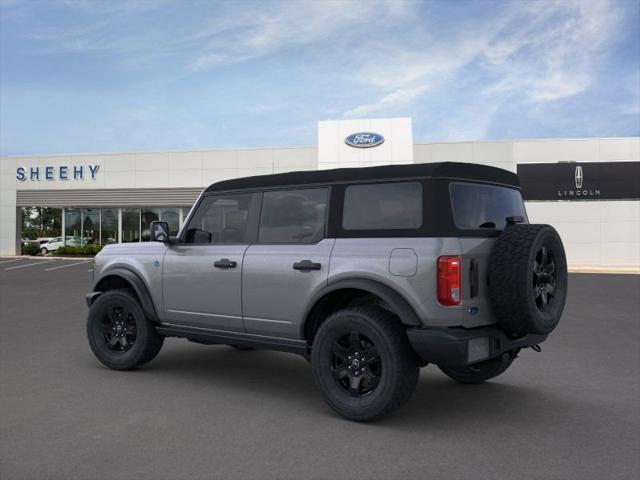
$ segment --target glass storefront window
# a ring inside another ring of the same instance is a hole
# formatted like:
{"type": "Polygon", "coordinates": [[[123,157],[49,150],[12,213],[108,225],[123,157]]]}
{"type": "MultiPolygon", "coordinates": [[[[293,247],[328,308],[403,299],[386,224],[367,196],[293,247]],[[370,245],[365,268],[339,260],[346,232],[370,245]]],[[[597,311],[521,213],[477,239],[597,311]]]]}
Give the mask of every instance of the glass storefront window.
{"type": "Polygon", "coordinates": [[[180,212],[180,208],[161,208],[160,211],[160,220],[168,223],[169,227],[169,232],[170,236],[175,236],[178,234],[180,225],[179,224],[180,212]]]}
{"type": "Polygon", "coordinates": [[[77,208],[73,208],[69,209],[65,209],[65,244],[71,246],[79,246],[81,243],[81,209],[77,208]]]}
{"type": "Polygon", "coordinates": [[[120,237],[120,242],[130,242],[149,241],[150,235],[150,225],[152,221],[162,220],[168,223],[171,237],[179,234],[181,213],[185,218],[189,211],[189,207],[168,207],[152,208],[148,207],[136,208],[98,208],[81,207],[64,209],[66,245],[77,246],[91,244],[99,244],[104,245],[118,242],[120,237]],[[118,231],[118,217],[121,210],[122,214],[122,231],[118,231]]]}
{"type": "Polygon", "coordinates": [[[82,208],[82,238],[81,243],[84,245],[100,244],[100,209],[94,208],[82,208]]]}
{"type": "Polygon", "coordinates": [[[105,245],[112,243],[117,243],[118,239],[118,209],[102,209],[101,230],[101,244],[105,245]]]}
{"type": "Polygon", "coordinates": [[[136,242],[140,241],[140,209],[135,208],[122,208],[122,242],[136,242]]]}
{"type": "Polygon", "coordinates": [[[160,209],[148,208],[142,208],[141,213],[142,241],[150,241],[150,226],[151,222],[159,220],[160,213],[160,209]]]}

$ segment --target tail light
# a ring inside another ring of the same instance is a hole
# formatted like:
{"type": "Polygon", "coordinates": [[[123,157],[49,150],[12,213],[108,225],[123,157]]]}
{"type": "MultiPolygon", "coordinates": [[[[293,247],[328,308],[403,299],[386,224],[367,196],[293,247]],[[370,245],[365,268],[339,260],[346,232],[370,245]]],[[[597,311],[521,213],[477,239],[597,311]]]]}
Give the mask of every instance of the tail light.
{"type": "Polygon", "coordinates": [[[451,306],[460,304],[461,294],[461,258],[458,256],[442,256],[438,258],[438,277],[437,288],[438,300],[442,305],[451,306]]]}

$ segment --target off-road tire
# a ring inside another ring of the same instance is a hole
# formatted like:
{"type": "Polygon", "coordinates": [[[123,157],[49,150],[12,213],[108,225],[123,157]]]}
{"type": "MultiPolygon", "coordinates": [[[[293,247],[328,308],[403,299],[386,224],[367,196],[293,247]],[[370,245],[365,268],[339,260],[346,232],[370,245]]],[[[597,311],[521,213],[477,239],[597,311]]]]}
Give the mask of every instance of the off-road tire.
{"type": "Polygon", "coordinates": [[[163,344],[164,337],[157,333],[151,321],[147,319],[134,293],[127,289],[115,289],[106,291],[95,300],[89,311],[87,322],[87,335],[90,347],[95,356],[103,365],[116,370],[130,370],[148,363],[158,354],[163,344]],[[132,318],[135,325],[135,340],[127,351],[115,351],[110,348],[104,334],[106,324],[109,320],[109,313],[119,308],[126,312],[126,316],[132,318]]]}
{"type": "Polygon", "coordinates": [[[489,295],[492,308],[500,327],[512,337],[520,337],[529,333],[540,334],[549,334],[557,325],[561,317],[566,299],[568,278],[565,252],[560,238],[556,230],[548,225],[516,224],[507,226],[495,242],[490,256],[488,269],[489,295]],[[545,294],[545,298],[549,299],[549,303],[539,307],[536,302],[541,303],[540,293],[536,290],[541,270],[537,270],[542,249],[546,249],[548,255],[553,261],[553,273],[548,276],[545,270],[543,281],[555,284],[553,294],[545,294]]]}
{"type": "Polygon", "coordinates": [[[511,355],[507,353],[499,357],[481,362],[470,366],[460,367],[449,367],[439,366],[438,368],[446,375],[450,378],[462,384],[477,384],[496,377],[506,371],[512,363],[515,358],[511,355]]]}
{"type": "Polygon", "coordinates": [[[355,307],[337,311],[322,323],[313,341],[311,356],[313,376],[325,400],[333,410],[345,418],[355,421],[369,421],[390,413],[406,403],[414,391],[418,382],[419,370],[416,356],[409,343],[404,328],[397,317],[385,310],[373,307],[355,307]],[[363,340],[361,345],[366,343],[368,338],[376,348],[380,363],[372,367],[380,372],[377,387],[362,396],[354,396],[348,391],[334,378],[335,344],[346,335],[350,337],[355,331],[363,340]]]}

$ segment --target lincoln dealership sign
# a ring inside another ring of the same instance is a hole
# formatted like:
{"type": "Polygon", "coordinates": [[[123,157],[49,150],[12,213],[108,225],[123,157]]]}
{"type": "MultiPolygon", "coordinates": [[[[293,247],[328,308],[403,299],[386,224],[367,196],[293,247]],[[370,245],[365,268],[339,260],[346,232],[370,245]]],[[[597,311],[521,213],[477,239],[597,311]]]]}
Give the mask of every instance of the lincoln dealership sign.
{"type": "Polygon", "coordinates": [[[101,165],[90,164],[88,165],[67,165],[35,167],[27,167],[19,166],[16,170],[16,179],[23,182],[28,180],[33,181],[45,180],[50,181],[60,180],[65,181],[72,180],[79,181],[87,179],[95,180],[101,165]]]}
{"type": "Polygon", "coordinates": [[[345,143],[352,147],[361,148],[368,148],[378,146],[384,142],[384,137],[379,134],[371,132],[360,132],[352,134],[345,138],[345,143]]]}
{"type": "Polygon", "coordinates": [[[582,162],[519,164],[517,170],[519,179],[525,200],[609,200],[640,199],[640,162],[582,162]]]}

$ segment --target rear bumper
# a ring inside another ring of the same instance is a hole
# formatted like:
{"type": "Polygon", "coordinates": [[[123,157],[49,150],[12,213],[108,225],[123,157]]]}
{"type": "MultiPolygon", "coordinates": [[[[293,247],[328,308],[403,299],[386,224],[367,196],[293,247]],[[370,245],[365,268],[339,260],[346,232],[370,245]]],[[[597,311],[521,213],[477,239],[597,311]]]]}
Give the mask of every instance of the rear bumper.
{"type": "Polygon", "coordinates": [[[506,352],[540,344],[546,339],[548,335],[538,335],[530,334],[517,339],[512,339],[499,329],[495,327],[482,327],[473,329],[455,328],[407,328],[407,334],[412,347],[421,359],[426,362],[444,366],[464,366],[497,357],[506,352]]]}

